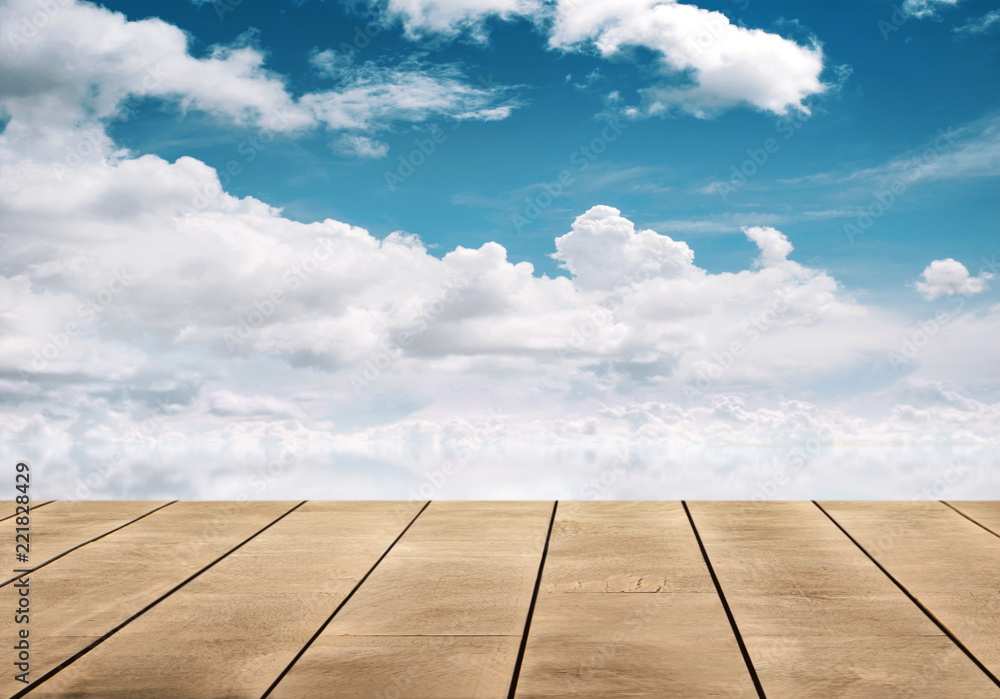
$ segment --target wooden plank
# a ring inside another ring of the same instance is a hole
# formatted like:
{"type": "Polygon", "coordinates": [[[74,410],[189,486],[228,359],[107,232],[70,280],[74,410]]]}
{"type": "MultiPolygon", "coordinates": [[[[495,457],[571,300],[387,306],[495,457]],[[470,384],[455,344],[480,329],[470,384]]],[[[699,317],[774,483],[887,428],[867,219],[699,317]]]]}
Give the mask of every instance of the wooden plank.
{"type": "Polygon", "coordinates": [[[753,688],[746,665],[682,505],[677,502],[560,502],[516,691],[517,699],[634,697],[697,696],[735,696],[745,685],[753,688]]]}
{"type": "Polygon", "coordinates": [[[866,699],[873,697],[998,697],[997,687],[811,502],[768,502],[748,506],[738,503],[696,502],[688,504],[767,697],[836,697],[866,699]]]}
{"type": "MultiPolygon", "coordinates": [[[[166,501],[58,501],[30,513],[30,553],[27,565],[16,561],[13,546],[0,548],[0,580],[6,585],[18,577],[11,572],[15,568],[33,569],[83,543],[107,533],[166,504],[166,501]]],[[[15,517],[0,523],[0,534],[4,541],[14,541],[17,525],[15,517]]]]}
{"type": "MultiPolygon", "coordinates": [[[[0,504],[0,522],[14,517],[17,513],[17,503],[13,501],[2,501],[0,504]]],[[[54,502],[50,500],[45,500],[41,501],[32,501],[30,504],[31,511],[37,508],[42,508],[54,502]]]]}
{"type": "Polygon", "coordinates": [[[183,699],[261,696],[422,507],[423,503],[361,502],[309,502],[225,559],[32,692],[30,697],[125,698],[140,696],[183,699]]]}
{"type": "Polygon", "coordinates": [[[1000,536],[1000,501],[947,501],[949,505],[975,521],[995,534],[1000,536]]]}
{"type": "MultiPolygon", "coordinates": [[[[29,575],[30,587],[31,681],[35,680],[92,643],[282,515],[296,504],[287,502],[222,503],[212,502],[182,502],[169,506],[29,575]]],[[[13,610],[17,604],[18,592],[13,584],[0,589],[0,607],[13,610]]],[[[10,694],[24,687],[8,672],[0,676],[0,693],[10,694]]],[[[14,614],[0,617],[0,638],[14,638],[14,614]]]]}
{"type": "Polygon", "coordinates": [[[537,576],[553,503],[535,502],[433,502],[277,686],[271,698],[336,696],[340,698],[405,697],[412,699],[505,699],[537,576]]]}
{"type": "Polygon", "coordinates": [[[934,501],[907,502],[821,502],[822,507],[895,578],[956,636],[967,649],[996,676],[1000,676],[1000,539],[941,503],[934,501]]]}

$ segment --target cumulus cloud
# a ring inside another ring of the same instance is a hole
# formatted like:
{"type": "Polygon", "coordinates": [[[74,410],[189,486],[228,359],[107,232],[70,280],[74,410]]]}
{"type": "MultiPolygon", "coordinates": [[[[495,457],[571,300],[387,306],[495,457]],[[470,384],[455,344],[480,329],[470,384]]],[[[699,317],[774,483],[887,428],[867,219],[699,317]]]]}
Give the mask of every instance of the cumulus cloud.
{"type": "Polygon", "coordinates": [[[993,274],[984,270],[976,277],[972,277],[966,267],[961,263],[951,258],[932,261],[921,274],[921,281],[916,282],[915,287],[929,301],[943,296],[970,295],[981,293],[988,288],[987,281],[993,278],[993,274]]]}
{"type": "Polygon", "coordinates": [[[571,232],[555,239],[556,253],[552,256],[573,274],[578,285],[587,289],[611,289],[630,284],[640,277],[662,276],[675,277],[694,273],[693,261],[695,253],[682,241],[675,241],[652,230],[635,231],[633,223],[621,216],[619,210],[606,206],[596,206],[574,220],[571,232]]]}
{"type": "Polygon", "coordinates": [[[6,112],[26,122],[37,116],[43,124],[71,125],[83,119],[104,118],[115,115],[128,95],[149,96],[174,100],[182,105],[221,115],[244,123],[266,125],[277,130],[293,130],[311,125],[313,117],[289,95],[281,78],[264,67],[264,54],[246,43],[215,47],[206,58],[197,59],[188,54],[188,38],[179,28],[155,18],[129,22],[124,15],[82,2],[55,3],[53,12],[40,11],[38,4],[27,0],[11,0],[0,7],[0,24],[4,49],[0,54],[0,92],[6,112]],[[45,14],[46,21],[35,25],[33,18],[45,14]]]}
{"type": "MultiPolygon", "coordinates": [[[[744,232],[760,248],[759,258],[742,271],[712,273],[696,265],[690,245],[650,230],[640,230],[618,209],[598,205],[580,214],[555,241],[555,255],[571,277],[539,277],[529,263],[513,263],[497,242],[432,257],[415,236],[399,233],[380,241],[364,230],[335,221],[296,223],[262,201],[223,192],[216,171],[195,159],[118,155],[107,137],[95,140],[98,155],[57,173],[18,141],[0,143],[0,211],[8,231],[0,258],[0,381],[5,394],[4,440],[117,440],[148,427],[163,439],[353,441],[360,444],[433,432],[452,416],[483,413],[490,405],[504,409],[509,437],[526,440],[559,438],[737,441],[778,434],[799,440],[819,413],[836,422],[836,405],[818,396],[812,408],[786,397],[835,385],[859,397],[904,378],[885,358],[909,329],[884,310],[862,307],[831,275],[793,261],[789,238],[772,227],[750,227],[744,232]]],[[[944,410],[940,436],[979,434],[992,407],[951,402],[946,410],[915,399],[887,403],[875,422],[840,421],[843,439],[880,430],[893,439],[916,438],[944,410]]],[[[956,319],[954,331],[991,338],[1000,324],[995,314],[970,324],[956,319]]],[[[927,348],[939,376],[952,370],[927,348]]]]}
{"type": "Polygon", "coordinates": [[[685,75],[691,79],[687,85],[667,84],[647,89],[645,105],[634,113],[659,114],[676,106],[702,117],[739,104],[748,104],[761,110],[784,115],[790,108],[809,112],[803,102],[808,96],[823,92],[826,88],[819,78],[823,68],[823,53],[818,44],[804,46],[775,34],[732,24],[724,14],[677,2],[657,0],[560,0],[550,41],[551,47],[564,49],[577,48],[591,44],[605,57],[618,54],[626,47],[642,47],[660,54],[662,72],[676,76],[685,75]]]}
{"type": "Polygon", "coordinates": [[[549,33],[549,47],[564,51],[596,51],[603,57],[620,56],[628,47],[641,47],[658,54],[662,81],[643,90],[643,104],[625,112],[633,116],[650,116],[680,109],[704,118],[736,106],[745,105],[781,115],[792,109],[809,112],[804,100],[828,89],[820,78],[824,65],[823,51],[815,39],[806,46],[773,33],[732,24],[723,13],[669,0],[558,0],[549,3],[538,0],[388,0],[385,10],[389,17],[400,19],[411,36],[433,33],[451,38],[464,32],[485,40],[485,22],[490,18],[508,19],[525,16],[549,33]]]}
{"type": "Polygon", "coordinates": [[[251,33],[228,45],[215,46],[205,58],[194,58],[188,52],[188,37],[178,28],[156,18],[130,22],[123,14],[74,0],[54,4],[50,15],[28,0],[12,0],[0,7],[0,111],[14,118],[14,128],[8,127],[7,136],[22,138],[58,153],[70,145],[59,139],[81,122],[96,122],[120,115],[128,97],[154,97],[187,109],[196,109],[242,124],[275,132],[292,132],[324,126],[330,130],[351,132],[334,147],[343,154],[379,158],[388,146],[372,139],[370,132],[389,129],[397,122],[422,122],[435,117],[489,121],[506,118],[519,104],[502,86],[472,85],[454,65],[433,66],[411,59],[391,67],[368,62],[359,65],[333,51],[313,52],[312,62],[323,75],[337,81],[336,88],[293,97],[283,77],[266,68],[264,52],[254,46],[255,35],[251,33]],[[34,16],[45,16],[45,21],[35,26],[34,16]]]}
{"type": "Polygon", "coordinates": [[[779,231],[771,227],[757,227],[746,227],[742,229],[745,235],[759,247],[760,251],[759,264],[765,266],[779,264],[786,261],[793,248],[787,237],[779,231]]]}
{"type": "MultiPolygon", "coordinates": [[[[342,145],[376,153],[380,146],[352,125],[390,124],[398,110],[413,120],[435,113],[488,120],[498,110],[442,68],[451,97],[431,97],[432,88],[406,95],[375,66],[341,66],[344,81],[323,98],[292,100],[278,77],[265,73],[255,48],[231,46],[196,60],[187,55],[183,35],[160,21],[133,22],[94,6],[69,3],[49,25],[58,41],[40,33],[13,55],[4,51],[0,88],[7,121],[0,144],[0,214],[6,236],[0,242],[0,443],[171,440],[359,442],[445,432],[451,416],[485,414],[492,405],[510,415],[508,433],[528,439],[632,439],[737,441],[776,433],[798,440],[823,419],[841,425],[841,436],[883,432],[898,440],[926,434],[928,421],[938,421],[941,440],[995,433],[995,385],[987,368],[968,378],[978,398],[949,390],[946,401],[929,390],[903,396],[891,390],[921,371],[921,381],[950,379],[958,369],[940,358],[950,332],[991,339],[969,365],[987,367],[1000,321],[997,314],[965,311],[902,369],[887,359],[913,328],[887,310],[861,305],[831,274],[795,261],[789,235],[758,222],[744,230],[760,254],[737,271],[713,272],[696,264],[692,246],[651,229],[637,229],[627,213],[600,204],[580,213],[554,242],[554,256],[570,275],[549,278],[525,262],[514,263],[496,241],[432,256],[416,235],[400,231],[380,240],[365,230],[336,220],[297,222],[263,200],[229,194],[213,168],[194,158],[130,154],[110,139],[105,124],[131,93],[166,97],[233,119],[259,124],[273,104],[289,108],[290,130],[320,118],[355,137],[342,145]],[[141,66],[157,45],[187,71],[170,91],[142,93],[141,66]],[[355,89],[395,106],[369,109],[330,96],[355,89]],[[880,390],[881,412],[867,422],[853,413],[865,405],[880,390]],[[25,84],[32,60],[45,79],[25,84]],[[217,77],[233,89],[205,88],[217,77]],[[81,60],[65,62],[79,48],[81,60]]],[[[957,284],[925,273],[924,284],[957,284]]]]}
{"type": "Polygon", "coordinates": [[[385,10],[389,17],[400,20],[409,34],[413,36],[428,32],[454,35],[465,30],[478,39],[485,39],[484,23],[489,16],[505,19],[517,16],[536,16],[543,12],[545,5],[541,0],[388,0],[385,6],[385,10]]]}

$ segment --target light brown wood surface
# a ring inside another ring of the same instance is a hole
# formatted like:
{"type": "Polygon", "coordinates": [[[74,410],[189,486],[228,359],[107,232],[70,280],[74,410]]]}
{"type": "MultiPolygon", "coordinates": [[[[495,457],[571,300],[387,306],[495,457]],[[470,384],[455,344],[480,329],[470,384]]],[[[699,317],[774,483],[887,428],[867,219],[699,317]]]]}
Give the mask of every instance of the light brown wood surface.
{"type": "Polygon", "coordinates": [[[271,697],[405,697],[409,699],[505,699],[537,576],[553,502],[433,502],[278,685],[271,697]]]}
{"type": "Polygon", "coordinates": [[[909,502],[820,502],[824,509],[894,577],[957,637],[960,642],[995,675],[1000,676],[1000,539],[960,515],[942,503],[934,501],[909,502]]]}
{"type": "Polygon", "coordinates": [[[753,684],[681,502],[564,502],[559,504],[539,596],[533,615],[516,695],[517,699],[551,699],[557,697],[600,699],[616,697],[725,696],[753,684]]]}
{"type": "MultiPolygon", "coordinates": [[[[295,502],[258,502],[248,503],[178,502],[50,564],[29,576],[32,608],[30,627],[31,638],[35,640],[31,649],[31,680],[35,680],[132,616],[294,507],[295,502]]],[[[17,597],[15,585],[0,588],[0,607],[13,610],[17,597]]],[[[7,695],[22,688],[8,671],[0,675],[0,693],[7,695]]],[[[0,617],[0,638],[13,639],[15,631],[13,614],[0,617]]]]}
{"type": "MultiPolygon", "coordinates": [[[[0,521],[6,520],[14,517],[17,513],[17,509],[18,505],[13,501],[4,501],[0,503],[0,521]]],[[[53,502],[54,501],[41,500],[43,501],[31,501],[30,506],[31,512],[36,508],[41,508],[53,502]]]]}
{"type": "Polygon", "coordinates": [[[947,501],[949,505],[975,521],[995,534],[1000,536],[1000,501],[947,501]]]}
{"type": "Polygon", "coordinates": [[[755,507],[741,507],[738,503],[692,502],[690,509],[768,699],[812,697],[820,698],[923,697],[999,697],[1000,690],[811,502],[771,502],[755,507]]]}
{"type": "Polygon", "coordinates": [[[416,514],[424,503],[332,502],[308,502],[180,590],[28,695],[32,697],[130,698],[147,696],[162,699],[218,699],[222,697],[260,697],[416,514]]]}
{"type": "MultiPolygon", "coordinates": [[[[1000,661],[1000,539],[942,502],[824,502],[832,520],[814,502],[688,503],[736,624],[733,629],[681,502],[560,502],[539,580],[553,502],[433,502],[414,520],[423,502],[178,502],[131,522],[160,503],[54,502],[32,513],[32,563],[65,554],[31,574],[31,678],[63,666],[26,696],[124,699],[133,697],[257,699],[279,678],[273,697],[381,699],[506,699],[518,666],[516,699],[758,696],[736,637],[741,636],[768,698],[1000,698],[1000,686],[962,650],[964,646],[989,669],[1000,661]],[[922,611],[924,604],[958,640],[951,639],[922,611]]],[[[1000,503],[955,501],[951,505],[985,526],[1000,529],[1000,503]]],[[[13,670],[14,614],[0,617],[1,658],[13,670]]],[[[13,583],[0,587],[0,608],[14,610],[18,595],[13,583]]],[[[0,698],[22,690],[9,670],[0,680],[0,698]]]]}
{"type": "MultiPolygon", "coordinates": [[[[13,546],[0,547],[0,582],[5,585],[16,579],[17,575],[12,573],[12,569],[33,569],[83,543],[104,535],[164,505],[168,501],[59,501],[37,510],[32,509],[29,520],[30,550],[28,564],[17,562],[13,546]]],[[[17,525],[15,517],[0,522],[0,536],[5,541],[14,542],[17,525]]]]}

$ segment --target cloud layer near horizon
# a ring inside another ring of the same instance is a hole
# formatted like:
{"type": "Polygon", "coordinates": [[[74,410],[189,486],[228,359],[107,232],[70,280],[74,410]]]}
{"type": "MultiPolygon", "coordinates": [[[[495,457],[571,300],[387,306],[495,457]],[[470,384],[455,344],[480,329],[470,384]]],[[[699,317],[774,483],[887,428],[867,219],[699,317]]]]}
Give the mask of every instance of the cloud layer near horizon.
{"type": "MultiPolygon", "coordinates": [[[[381,108],[353,113],[331,98],[294,99],[251,46],[219,48],[202,60],[189,57],[182,32],[156,19],[135,23],[95,6],[69,3],[32,42],[0,57],[0,105],[8,119],[0,146],[0,215],[5,226],[0,265],[0,409],[2,441],[125,440],[152,434],[188,439],[435,440],[447,435],[453,415],[471,421],[499,409],[506,435],[525,440],[659,440],[701,442],[797,440],[823,435],[833,439],[997,441],[1000,396],[994,352],[1000,338],[1000,307],[972,310],[964,302],[975,290],[951,267],[922,281],[949,296],[917,323],[887,309],[865,306],[828,272],[794,261],[794,236],[763,225],[743,231],[760,251],[742,271],[713,273],[697,265],[693,246],[652,230],[639,230],[617,209],[596,203],[578,215],[554,242],[554,255],[570,277],[539,277],[529,262],[512,263],[498,242],[431,255],[417,236],[398,231],[381,241],[365,230],[334,220],[298,223],[264,201],[228,194],[214,169],[190,156],[171,161],[121,150],[105,128],[129,96],[153,96],[233,121],[289,130],[350,118],[370,129],[405,114],[419,120],[431,109],[461,118],[489,119],[495,113],[448,68],[434,84],[454,87],[445,102],[403,103],[388,83],[357,69],[381,108]]],[[[577,36],[601,40],[621,19],[593,22],[577,36]]],[[[345,147],[379,149],[376,141],[355,141],[345,147]]],[[[8,19],[17,2],[0,7],[0,23],[8,19]]]]}

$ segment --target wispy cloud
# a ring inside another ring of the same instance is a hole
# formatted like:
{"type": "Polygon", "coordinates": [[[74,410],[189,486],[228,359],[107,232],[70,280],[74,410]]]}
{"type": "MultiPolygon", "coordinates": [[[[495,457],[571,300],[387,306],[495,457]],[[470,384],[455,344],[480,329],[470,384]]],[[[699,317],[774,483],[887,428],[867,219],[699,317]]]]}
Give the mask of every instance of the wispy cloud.
{"type": "Polygon", "coordinates": [[[971,19],[968,22],[953,29],[954,34],[967,35],[986,34],[1000,29],[1000,10],[993,10],[979,17],[971,19]]]}
{"type": "Polygon", "coordinates": [[[907,185],[923,181],[957,180],[1000,176],[1000,115],[992,115],[957,128],[943,127],[920,148],[907,152],[878,165],[854,169],[845,169],[781,180],[786,185],[815,185],[824,186],[879,183],[894,181],[907,185]]]}
{"type": "Polygon", "coordinates": [[[956,6],[960,0],[903,0],[902,9],[908,15],[919,18],[932,17],[936,15],[939,9],[956,6]]]}

